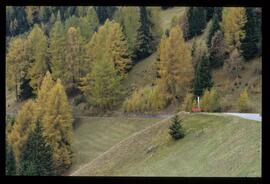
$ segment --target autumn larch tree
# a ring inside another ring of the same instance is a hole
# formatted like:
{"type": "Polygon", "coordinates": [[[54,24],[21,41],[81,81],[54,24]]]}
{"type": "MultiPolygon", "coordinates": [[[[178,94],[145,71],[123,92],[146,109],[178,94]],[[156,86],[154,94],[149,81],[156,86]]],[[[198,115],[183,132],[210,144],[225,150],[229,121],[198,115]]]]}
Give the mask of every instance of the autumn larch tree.
{"type": "Polygon", "coordinates": [[[161,80],[165,85],[167,89],[168,95],[169,93],[173,100],[176,100],[176,98],[182,98],[186,93],[191,84],[192,78],[193,80],[194,70],[192,64],[191,50],[187,46],[184,40],[182,31],[180,27],[176,26],[171,29],[169,37],[162,41],[165,43],[160,43],[160,62],[159,69],[160,67],[159,73],[161,80]]]}
{"type": "MultiPolygon", "coordinates": [[[[52,27],[51,32],[50,30],[49,47],[50,64],[53,77],[55,79],[60,78],[61,80],[63,75],[62,75],[64,71],[65,61],[65,37],[64,28],[60,20],[57,20],[52,27]]],[[[60,14],[58,11],[58,16],[60,16],[60,14]]]]}
{"type": "Polygon", "coordinates": [[[246,34],[244,28],[245,25],[247,20],[245,8],[235,7],[225,7],[227,8],[223,8],[222,15],[221,29],[224,35],[224,39],[226,46],[226,51],[230,54],[229,56],[230,58],[226,61],[224,66],[228,73],[233,75],[233,77],[239,77],[242,60],[241,55],[241,43],[243,39],[244,39],[246,34]]]}
{"type": "Polygon", "coordinates": [[[13,126],[12,130],[8,136],[8,138],[12,147],[16,161],[16,163],[19,163],[21,159],[22,149],[23,145],[27,142],[29,135],[35,128],[36,124],[36,117],[37,119],[36,112],[36,103],[32,100],[28,100],[21,108],[17,116],[16,121],[13,126]]]}
{"type": "Polygon", "coordinates": [[[25,40],[22,38],[18,37],[11,40],[9,44],[8,51],[6,57],[6,78],[7,86],[12,89],[15,90],[16,97],[16,101],[20,100],[19,99],[20,91],[20,83],[22,79],[25,74],[26,56],[25,44],[25,40]]]}
{"type": "Polygon", "coordinates": [[[27,6],[26,8],[27,18],[28,24],[32,26],[33,25],[36,23],[39,23],[39,13],[40,7],[38,6],[27,6]]]}
{"type": "Polygon", "coordinates": [[[93,7],[88,7],[87,9],[86,16],[81,16],[80,19],[80,27],[81,33],[84,38],[86,42],[90,41],[91,38],[94,32],[98,30],[99,24],[98,18],[96,12],[93,7]]]}
{"type": "Polygon", "coordinates": [[[122,32],[120,24],[114,21],[111,21],[107,20],[104,25],[99,28],[98,32],[94,34],[92,38],[87,47],[88,58],[87,62],[88,68],[90,67],[91,63],[97,60],[102,60],[103,56],[107,54],[107,59],[114,64],[118,73],[124,78],[125,75],[127,71],[131,68],[132,64],[130,58],[128,54],[128,45],[124,35],[122,32]]]}
{"type": "Polygon", "coordinates": [[[250,101],[249,96],[247,90],[248,89],[244,89],[240,94],[237,106],[238,107],[238,111],[241,112],[249,112],[250,108],[250,103],[249,99],[250,101]]]}
{"type": "Polygon", "coordinates": [[[28,61],[30,64],[27,75],[27,78],[31,79],[30,84],[33,89],[34,89],[34,93],[36,94],[38,88],[40,87],[42,79],[46,72],[49,68],[48,57],[47,59],[48,55],[47,50],[48,52],[47,38],[42,30],[39,26],[35,25],[34,27],[29,34],[27,38],[27,53],[28,61]]]}
{"type": "Polygon", "coordinates": [[[224,35],[224,39],[229,51],[230,52],[235,49],[236,49],[240,52],[241,45],[241,41],[245,38],[245,32],[244,27],[246,23],[247,20],[245,8],[235,7],[225,7],[222,12],[222,16],[221,29],[223,31],[224,35]]]}
{"type": "Polygon", "coordinates": [[[139,8],[137,7],[121,7],[115,12],[114,19],[115,21],[121,24],[122,28],[123,28],[123,32],[125,36],[128,43],[128,52],[133,60],[137,59],[136,58],[136,53],[139,48],[138,38],[139,34],[138,31],[141,24],[140,19],[140,15],[139,8]]]}
{"type": "Polygon", "coordinates": [[[47,71],[45,76],[44,77],[42,81],[41,87],[39,88],[38,93],[36,100],[37,104],[36,105],[37,114],[38,118],[42,118],[43,117],[45,112],[44,109],[47,105],[50,92],[50,91],[53,87],[55,84],[49,71],[47,71]]]}
{"type": "Polygon", "coordinates": [[[121,83],[121,79],[119,75],[118,75],[113,63],[110,61],[110,57],[109,57],[105,55],[104,57],[99,60],[94,61],[91,71],[86,77],[83,81],[83,85],[82,89],[85,95],[88,99],[89,104],[90,104],[97,107],[101,110],[104,111],[108,109],[111,109],[117,102],[121,96],[122,92],[121,83]]]}
{"type": "Polygon", "coordinates": [[[46,140],[50,145],[53,151],[53,159],[54,167],[56,171],[56,175],[60,174],[71,166],[72,160],[71,162],[72,153],[71,148],[71,144],[73,139],[72,122],[73,124],[72,110],[70,106],[63,86],[62,85],[60,80],[58,79],[56,83],[50,91],[48,95],[47,102],[45,107],[43,107],[44,111],[44,115],[41,121],[44,129],[43,134],[46,140]]]}
{"type": "Polygon", "coordinates": [[[63,83],[68,93],[72,91],[78,87],[78,83],[81,76],[81,72],[80,67],[83,61],[81,54],[82,45],[80,33],[76,28],[72,27],[71,26],[68,30],[67,35],[65,56],[65,62],[64,73],[62,73],[63,78],[62,76],[63,83]]]}

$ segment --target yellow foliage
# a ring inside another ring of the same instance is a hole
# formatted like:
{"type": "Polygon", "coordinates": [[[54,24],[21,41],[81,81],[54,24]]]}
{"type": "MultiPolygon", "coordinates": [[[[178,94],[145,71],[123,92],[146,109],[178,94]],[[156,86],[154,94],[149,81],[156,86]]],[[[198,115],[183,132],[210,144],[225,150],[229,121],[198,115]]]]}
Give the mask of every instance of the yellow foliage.
{"type": "Polygon", "coordinates": [[[247,20],[245,9],[244,7],[224,7],[222,12],[222,16],[221,29],[223,31],[224,35],[224,39],[226,44],[227,44],[229,51],[231,51],[236,48],[239,50],[240,50],[241,42],[245,37],[245,33],[244,29],[243,29],[247,20]]]}
{"type": "Polygon", "coordinates": [[[239,112],[248,112],[250,109],[250,105],[249,96],[247,90],[248,89],[244,89],[240,95],[238,103],[238,108],[239,112]]]}
{"type": "Polygon", "coordinates": [[[203,94],[201,102],[201,107],[202,111],[207,112],[209,111],[209,107],[210,97],[210,93],[208,89],[205,89],[203,93],[203,94]]]}
{"type": "Polygon", "coordinates": [[[106,21],[103,26],[100,27],[98,31],[94,33],[91,39],[91,41],[87,44],[86,48],[89,53],[88,63],[92,63],[95,61],[99,61],[103,59],[105,55],[109,57],[105,57],[107,59],[114,64],[117,70],[121,75],[123,77],[125,77],[125,74],[127,70],[131,67],[131,62],[130,58],[128,54],[128,44],[122,31],[122,29],[119,23],[112,21],[106,20],[106,21]]]}
{"type": "Polygon", "coordinates": [[[43,113],[41,112],[44,112],[44,107],[48,106],[47,105],[49,95],[49,91],[51,90],[54,85],[54,80],[53,82],[52,77],[49,71],[48,70],[45,76],[42,81],[41,87],[38,89],[38,93],[36,101],[37,101],[37,105],[39,116],[42,116],[43,113]]]}
{"type": "Polygon", "coordinates": [[[204,90],[203,97],[202,95],[201,105],[202,111],[209,112],[216,112],[220,110],[220,101],[219,96],[217,92],[213,87],[210,91],[208,89],[204,90]]]}
{"type": "Polygon", "coordinates": [[[55,85],[48,71],[43,80],[41,87],[38,91],[37,97],[36,101],[30,100],[25,103],[20,110],[17,117],[16,121],[13,126],[12,131],[7,135],[10,142],[12,146],[17,163],[19,163],[22,148],[26,142],[31,132],[34,131],[38,119],[41,120],[42,125],[43,129],[43,134],[45,138],[48,143],[52,147],[53,153],[54,165],[59,174],[71,165],[71,146],[73,134],[73,130],[72,124],[73,120],[72,115],[72,110],[67,98],[64,88],[59,79],[55,85]]]}
{"type": "Polygon", "coordinates": [[[26,102],[25,103],[20,110],[17,116],[16,121],[13,126],[13,128],[9,135],[8,139],[10,140],[17,164],[19,162],[21,153],[21,150],[23,146],[26,142],[28,138],[30,133],[35,129],[37,117],[36,110],[36,103],[32,100],[30,100],[26,102]]]}
{"type": "Polygon", "coordinates": [[[160,55],[159,74],[161,78],[162,83],[167,87],[166,91],[171,95],[177,95],[181,97],[186,94],[187,91],[190,86],[194,72],[192,62],[191,51],[188,47],[184,40],[182,31],[179,26],[176,26],[171,29],[170,34],[168,38],[163,38],[160,43],[160,55]]]}
{"type": "Polygon", "coordinates": [[[21,77],[23,73],[23,69],[24,69],[26,62],[25,45],[25,41],[23,38],[17,37],[19,38],[15,38],[11,39],[6,57],[6,83],[8,88],[12,88],[15,89],[16,93],[16,98],[18,97],[19,85],[21,77]]]}
{"type": "Polygon", "coordinates": [[[62,85],[60,80],[58,79],[55,85],[50,91],[48,95],[47,103],[46,107],[43,107],[45,112],[44,113],[44,117],[42,121],[44,129],[44,135],[47,140],[50,144],[53,150],[54,155],[53,155],[55,166],[60,173],[64,168],[68,168],[71,163],[71,146],[73,134],[72,129],[72,124],[73,120],[72,115],[72,110],[70,106],[63,86],[62,85]]]}
{"type": "Polygon", "coordinates": [[[161,85],[157,84],[159,85],[157,85],[153,87],[147,86],[143,88],[139,89],[136,90],[129,99],[128,99],[123,103],[123,107],[126,112],[138,112],[153,111],[157,111],[163,109],[167,104],[168,100],[166,94],[163,89],[161,85]]]}
{"type": "Polygon", "coordinates": [[[191,112],[193,105],[193,94],[191,93],[187,93],[185,98],[184,99],[183,103],[182,104],[182,110],[187,112],[191,112]]]}

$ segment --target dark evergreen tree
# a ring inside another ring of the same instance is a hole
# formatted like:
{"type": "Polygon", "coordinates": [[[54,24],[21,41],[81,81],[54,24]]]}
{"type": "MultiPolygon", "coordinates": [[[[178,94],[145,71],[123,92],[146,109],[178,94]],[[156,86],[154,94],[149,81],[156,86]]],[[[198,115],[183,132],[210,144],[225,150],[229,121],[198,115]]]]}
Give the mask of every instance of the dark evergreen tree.
{"type": "Polygon", "coordinates": [[[197,96],[201,96],[204,90],[204,89],[208,88],[209,89],[211,88],[213,84],[210,67],[209,63],[209,59],[205,52],[202,58],[200,62],[199,62],[196,70],[194,82],[194,86],[193,93],[197,96]]]}
{"type": "Polygon", "coordinates": [[[246,8],[247,21],[244,28],[246,33],[246,35],[244,39],[241,44],[242,54],[242,55],[245,59],[245,61],[247,61],[253,58],[257,55],[258,51],[257,43],[259,40],[259,35],[258,30],[256,27],[256,17],[254,12],[254,8],[246,8]]]}
{"type": "Polygon", "coordinates": [[[12,152],[12,148],[11,145],[6,142],[6,164],[5,162],[6,166],[6,175],[10,176],[15,175],[16,175],[16,163],[13,151],[12,152]]]}
{"type": "Polygon", "coordinates": [[[26,17],[27,17],[26,13],[25,8],[24,6],[7,6],[6,9],[6,35],[11,36],[15,36],[19,34],[21,34],[27,31],[28,31],[29,27],[26,17]]]}
{"type": "Polygon", "coordinates": [[[21,157],[19,169],[19,175],[30,175],[45,176],[52,175],[54,174],[53,161],[53,153],[51,148],[47,142],[45,140],[43,136],[43,131],[41,125],[42,124],[38,121],[35,128],[34,132],[30,133],[27,143],[23,146],[21,154],[21,157]]]}
{"type": "Polygon", "coordinates": [[[207,21],[206,20],[206,12],[204,8],[202,7],[190,7],[188,10],[187,15],[189,28],[188,35],[188,39],[192,39],[191,38],[200,34],[201,34],[206,25],[207,21]]]}
{"type": "Polygon", "coordinates": [[[170,120],[172,121],[172,125],[168,128],[170,129],[169,133],[172,137],[173,138],[176,140],[180,139],[184,137],[184,131],[182,127],[181,122],[183,120],[180,120],[178,115],[176,115],[170,120]]]}
{"type": "Polygon", "coordinates": [[[206,19],[207,23],[213,16],[214,12],[214,7],[205,7],[206,13],[206,19]]]}
{"type": "Polygon", "coordinates": [[[174,7],[172,6],[161,6],[161,9],[164,10],[174,7]]]}
{"type": "Polygon", "coordinates": [[[209,31],[207,41],[208,48],[212,47],[211,46],[211,42],[212,38],[217,30],[221,29],[220,28],[218,16],[215,14],[214,15],[212,20],[212,24],[209,31]]]}
{"type": "Polygon", "coordinates": [[[21,80],[20,88],[20,92],[19,97],[20,101],[23,101],[29,98],[34,97],[33,89],[30,85],[30,80],[32,80],[24,77],[21,80]]]}
{"type": "Polygon", "coordinates": [[[215,7],[214,10],[214,15],[212,16],[216,15],[214,16],[218,16],[217,17],[219,21],[219,23],[222,19],[222,13],[223,7],[215,7]]]}
{"type": "Polygon", "coordinates": [[[151,51],[151,43],[153,39],[152,34],[151,36],[150,29],[151,23],[148,17],[148,16],[147,12],[146,7],[142,6],[143,7],[139,7],[140,13],[140,20],[141,24],[138,31],[139,31],[139,36],[138,41],[140,46],[138,48],[136,55],[137,57],[135,58],[139,59],[144,58],[150,55],[151,51]]]}
{"type": "Polygon", "coordinates": [[[258,49],[258,53],[259,57],[261,55],[262,47],[262,34],[261,25],[262,21],[261,23],[262,9],[260,8],[256,8],[254,9],[255,23],[256,21],[255,26],[256,24],[255,28],[256,26],[256,32],[258,35],[258,41],[257,45],[258,49]]]}
{"type": "Polygon", "coordinates": [[[106,19],[112,20],[114,13],[116,10],[117,9],[116,6],[94,6],[94,8],[97,14],[100,24],[105,24],[103,23],[107,20],[106,19]]]}

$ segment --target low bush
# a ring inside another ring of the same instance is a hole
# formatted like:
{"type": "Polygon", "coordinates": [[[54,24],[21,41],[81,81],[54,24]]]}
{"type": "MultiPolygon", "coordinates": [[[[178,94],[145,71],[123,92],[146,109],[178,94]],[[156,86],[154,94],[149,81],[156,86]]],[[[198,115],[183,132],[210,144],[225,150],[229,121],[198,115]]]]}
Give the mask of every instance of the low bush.
{"type": "Polygon", "coordinates": [[[162,109],[166,106],[168,101],[166,95],[163,91],[159,85],[157,85],[153,87],[147,86],[143,88],[135,90],[129,99],[125,100],[123,104],[123,108],[125,112],[140,112],[153,111],[157,111],[162,109]]]}
{"type": "Polygon", "coordinates": [[[80,96],[76,96],[74,99],[73,104],[77,106],[78,105],[81,103],[86,102],[86,97],[83,95],[78,95],[80,96]]]}
{"type": "Polygon", "coordinates": [[[206,89],[203,94],[201,102],[202,111],[209,112],[219,112],[220,110],[220,99],[217,91],[216,91],[213,87],[210,91],[206,89]]]}
{"type": "Polygon", "coordinates": [[[241,112],[250,112],[251,108],[249,97],[247,90],[248,89],[244,89],[241,93],[239,97],[238,106],[238,111],[241,112]]]}
{"type": "Polygon", "coordinates": [[[185,99],[184,97],[184,101],[183,101],[181,110],[188,112],[191,112],[193,105],[193,94],[191,93],[187,93],[185,99]]]}

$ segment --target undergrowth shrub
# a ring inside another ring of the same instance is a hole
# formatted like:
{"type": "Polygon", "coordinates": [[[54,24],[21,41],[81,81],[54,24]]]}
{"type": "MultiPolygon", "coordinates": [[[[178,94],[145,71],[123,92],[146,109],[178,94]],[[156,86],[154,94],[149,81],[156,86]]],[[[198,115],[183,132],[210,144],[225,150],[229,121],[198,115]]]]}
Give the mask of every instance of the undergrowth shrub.
{"type": "Polygon", "coordinates": [[[180,109],[187,112],[191,112],[193,105],[193,94],[191,93],[187,93],[182,104],[182,109],[180,109]]]}
{"type": "Polygon", "coordinates": [[[213,88],[209,91],[207,88],[205,91],[204,91],[201,102],[202,111],[207,112],[216,112],[220,111],[220,98],[217,91],[213,88]]]}
{"type": "Polygon", "coordinates": [[[238,106],[238,111],[241,112],[249,112],[251,110],[251,106],[248,93],[247,90],[248,89],[244,89],[241,93],[239,97],[238,106]]]}
{"type": "Polygon", "coordinates": [[[86,97],[83,95],[78,95],[80,96],[76,96],[74,99],[74,100],[73,104],[77,106],[78,105],[81,103],[86,102],[86,97]]]}
{"type": "Polygon", "coordinates": [[[165,93],[163,92],[162,88],[158,85],[157,85],[153,87],[147,86],[143,88],[135,90],[129,99],[125,100],[123,104],[123,108],[125,112],[140,112],[153,111],[157,111],[163,109],[167,104],[168,100],[165,93]]]}

